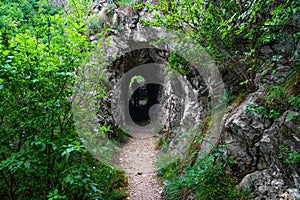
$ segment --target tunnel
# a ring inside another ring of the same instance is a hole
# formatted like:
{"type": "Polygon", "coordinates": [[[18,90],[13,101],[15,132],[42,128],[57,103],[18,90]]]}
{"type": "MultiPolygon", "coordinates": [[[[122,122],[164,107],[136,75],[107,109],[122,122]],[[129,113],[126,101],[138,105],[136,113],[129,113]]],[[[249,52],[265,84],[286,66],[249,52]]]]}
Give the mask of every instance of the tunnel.
{"type": "MultiPolygon", "coordinates": [[[[167,121],[169,112],[163,113],[164,109],[170,109],[165,107],[169,102],[173,101],[170,96],[171,93],[176,96],[178,92],[178,98],[192,98],[190,94],[186,94],[183,82],[189,82],[194,89],[197,90],[201,87],[203,82],[196,70],[192,66],[186,76],[186,77],[169,74],[166,74],[166,69],[168,65],[168,60],[167,56],[160,56],[166,53],[157,49],[147,48],[149,49],[141,49],[129,52],[123,55],[118,59],[115,60],[110,68],[114,78],[112,81],[117,83],[114,87],[112,107],[114,118],[117,124],[120,124],[120,127],[130,127],[131,125],[146,126],[149,124],[153,127],[157,127],[162,125],[162,123],[167,124],[172,122],[167,121]],[[136,96],[131,87],[134,78],[141,76],[143,80],[138,88],[134,88],[139,90],[138,99],[138,103],[133,103],[136,96]],[[180,82],[183,79],[187,80],[180,82]]],[[[173,124],[168,126],[176,126],[180,121],[180,116],[182,116],[183,109],[185,105],[181,105],[179,101],[175,111],[176,115],[173,115],[169,118],[176,118],[173,124]]],[[[195,102],[188,102],[192,107],[197,103],[195,98],[195,102]]]]}
{"type": "Polygon", "coordinates": [[[150,109],[153,105],[161,103],[160,102],[160,96],[162,88],[163,87],[159,84],[142,82],[143,83],[139,83],[139,86],[133,89],[131,84],[130,89],[132,90],[128,104],[129,108],[129,113],[131,118],[134,123],[140,126],[144,126],[148,125],[151,121],[151,119],[149,113],[150,109]]]}

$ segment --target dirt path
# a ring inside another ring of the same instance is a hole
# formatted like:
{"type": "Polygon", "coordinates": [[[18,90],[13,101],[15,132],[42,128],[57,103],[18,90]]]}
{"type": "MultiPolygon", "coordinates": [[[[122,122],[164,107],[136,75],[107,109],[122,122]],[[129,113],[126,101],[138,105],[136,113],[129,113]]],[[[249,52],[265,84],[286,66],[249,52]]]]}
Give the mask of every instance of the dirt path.
{"type": "Polygon", "coordinates": [[[149,129],[143,131],[141,127],[136,127],[132,129],[133,137],[121,148],[120,165],[125,171],[128,177],[128,190],[130,194],[130,200],[160,200],[163,189],[162,185],[159,182],[156,177],[156,170],[154,164],[158,152],[155,150],[155,146],[157,139],[153,134],[153,130],[149,129]]]}

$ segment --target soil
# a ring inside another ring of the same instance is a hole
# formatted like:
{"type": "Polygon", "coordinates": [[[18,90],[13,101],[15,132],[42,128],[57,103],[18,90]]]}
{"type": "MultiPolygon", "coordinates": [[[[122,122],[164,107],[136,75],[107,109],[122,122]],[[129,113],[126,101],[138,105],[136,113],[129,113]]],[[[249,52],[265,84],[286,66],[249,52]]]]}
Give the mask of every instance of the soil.
{"type": "Polygon", "coordinates": [[[158,152],[155,148],[156,144],[158,138],[154,136],[154,130],[149,128],[147,129],[135,126],[137,127],[131,127],[132,136],[127,143],[122,146],[119,160],[121,168],[125,171],[128,177],[128,190],[130,197],[127,199],[134,200],[160,200],[162,195],[163,189],[162,185],[157,178],[157,172],[154,165],[158,152]]]}

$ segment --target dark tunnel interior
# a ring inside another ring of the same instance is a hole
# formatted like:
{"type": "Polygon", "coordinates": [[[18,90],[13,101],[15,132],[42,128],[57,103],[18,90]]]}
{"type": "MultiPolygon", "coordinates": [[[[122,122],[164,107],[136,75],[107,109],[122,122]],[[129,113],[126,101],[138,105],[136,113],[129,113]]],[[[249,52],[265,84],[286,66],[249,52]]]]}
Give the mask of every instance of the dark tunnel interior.
{"type": "Polygon", "coordinates": [[[129,103],[129,111],[131,118],[134,122],[135,123],[140,126],[144,126],[148,125],[151,121],[149,114],[149,109],[155,104],[159,104],[160,91],[162,90],[162,86],[159,84],[149,83],[140,86],[134,90],[134,91],[130,98],[129,103]]]}

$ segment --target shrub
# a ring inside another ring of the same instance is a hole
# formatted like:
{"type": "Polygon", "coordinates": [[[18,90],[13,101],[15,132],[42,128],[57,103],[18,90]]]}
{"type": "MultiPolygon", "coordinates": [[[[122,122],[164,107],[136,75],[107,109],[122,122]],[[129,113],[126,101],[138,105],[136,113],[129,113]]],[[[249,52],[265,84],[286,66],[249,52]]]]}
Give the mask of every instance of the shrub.
{"type": "Polygon", "coordinates": [[[125,195],[124,189],[126,181],[124,173],[112,168],[105,166],[91,156],[81,142],[75,128],[71,106],[72,87],[74,83],[74,70],[89,58],[92,46],[85,36],[86,28],[81,15],[78,3],[76,11],[72,10],[67,14],[49,6],[48,1],[43,0],[37,1],[29,1],[7,1],[0,4],[0,12],[5,15],[0,17],[1,30],[0,35],[0,130],[0,199],[7,199],[122,199],[125,195]],[[10,6],[17,9],[17,13],[10,11],[10,6]]]}
{"type": "MultiPolygon", "coordinates": [[[[238,181],[234,178],[226,174],[224,169],[231,163],[231,159],[224,155],[224,147],[220,147],[220,148],[213,151],[209,155],[197,160],[192,166],[185,164],[183,168],[178,167],[183,165],[179,161],[170,165],[167,167],[160,170],[160,175],[165,185],[165,195],[167,199],[186,199],[190,196],[194,197],[194,198],[203,200],[208,199],[212,200],[217,199],[226,199],[230,200],[237,199],[251,199],[247,191],[242,191],[236,188],[235,188],[238,181]]],[[[184,163],[190,163],[188,161],[184,163]]]]}

